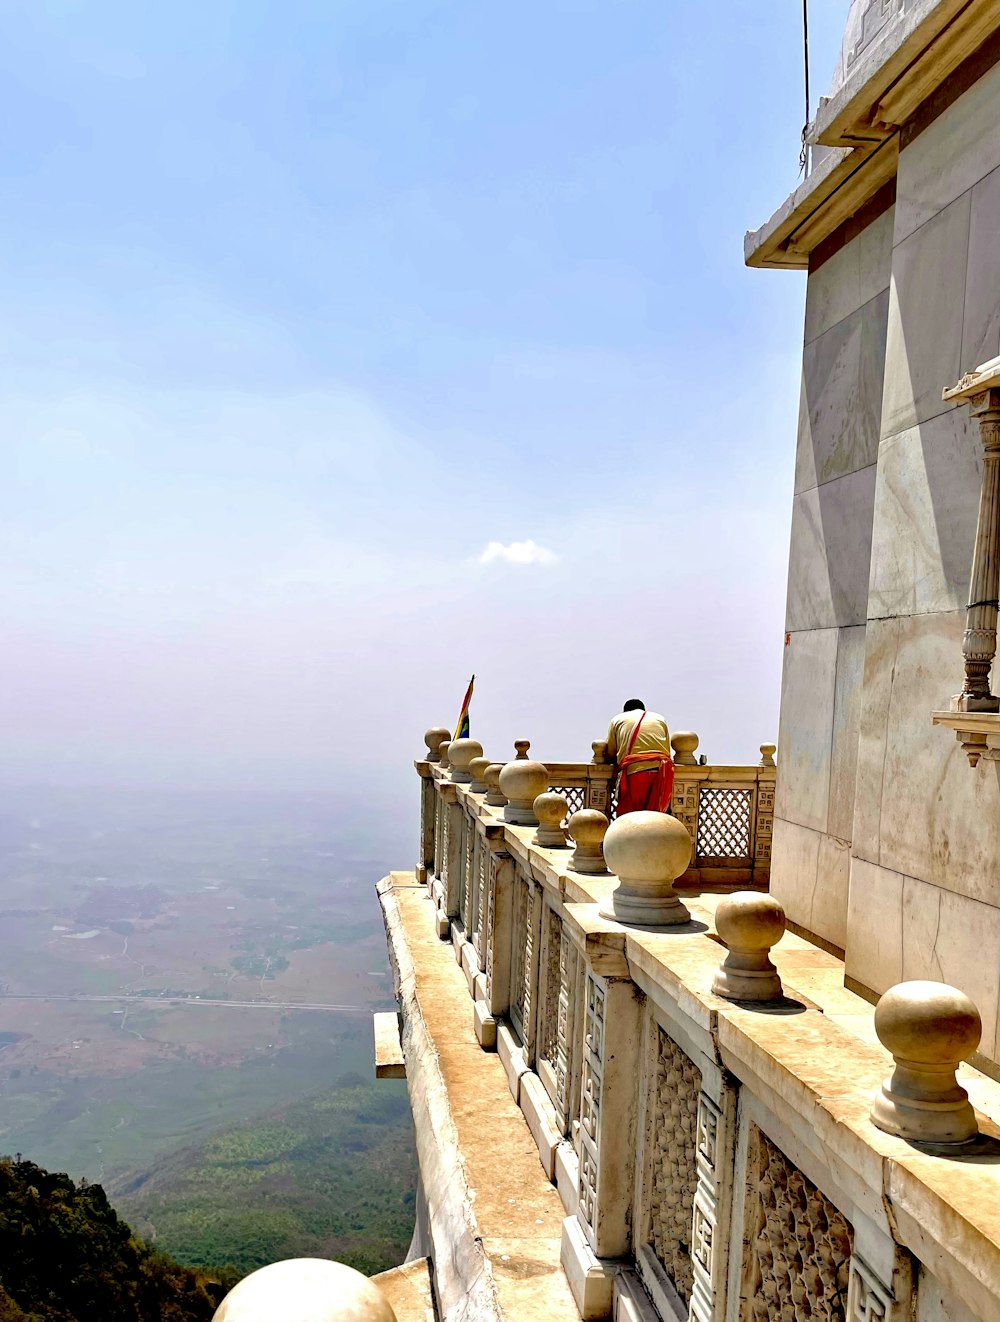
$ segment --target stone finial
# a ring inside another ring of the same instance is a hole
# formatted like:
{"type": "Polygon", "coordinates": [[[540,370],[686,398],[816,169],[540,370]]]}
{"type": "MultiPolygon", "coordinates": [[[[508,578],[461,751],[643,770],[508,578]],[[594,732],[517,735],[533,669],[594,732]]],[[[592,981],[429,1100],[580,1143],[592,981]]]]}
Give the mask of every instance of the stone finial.
{"type": "Polygon", "coordinates": [[[728,948],[728,953],[714,977],[712,991],[718,996],[733,1000],[762,1002],[780,999],[783,993],[780,977],[769,956],[769,951],[782,937],[786,928],[785,912],[780,903],[770,895],[751,891],[742,891],[725,896],[716,907],[715,919],[717,932],[728,948]]]}
{"type": "Polygon", "coordinates": [[[483,776],[486,786],[486,796],[484,802],[490,806],[505,807],[508,801],[500,789],[499,778],[504,765],[491,763],[487,767],[483,776]]]}
{"type": "Polygon", "coordinates": [[[548,770],[543,764],[518,757],[501,769],[499,777],[499,788],[508,801],[504,811],[504,819],[512,824],[538,826],[538,822],[533,805],[536,798],[548,790],[549,784],[548,770]]]}
{"type": "Polygon", "coordinates": [[[591,746],[593,752],[592,763],[596,765],[607,765],[609,761],[608,752],[608,744],[607,740],[593,741],[591,746]]]}
{"type": "Polygon", "coordinates": [[[469,784],[472,779],[469,769],[472,759],[483,756],[483,748],[479,741],[469,738],[463,738],[450,743],[448,756],[451,769],[451,780],[455,783],[469,784]]]}
{"type": "Polygon", "coordinates": [[[434,727],[425,731],[424,740],[428,750],[427,762],[436,763],[440,761],[440,746],[450,738],[450,731],[445,727],[434,727]]]}
{"type": "Polygon", "coordinates": [[[764,744],[760,746],[761,760],[760,767],[765,768],[772,768],[776,767],[775,756],[777,749],[777,744],[764,744]]]}
{"type": "Polygon", "coordinates": [[[603,874],[607,872],[603,849],[603,842],[610,825],[605,814],[595,809],[582,809],[570,816],[567,832],[576,845],[569,864],[571,869],[583,874],[603,874]]]}
{"type": "Polygon", "coordinates": [[[565,797],[557,792],[546,790],[534,799],[533,810],[539,824],[532,843],[542,848],[566,848],[566,834],[561,822],[568,816],[569,806],[565,797]]]}
{"type": "Polygon", "coordinates": [[[439,762],[442,769],[448,769],[450,765],[449,757],[450,743],[450,739],[445,739],[439,746],[438,750],[439,756],[439,762]]]}
{"type": "Polygon", "coordinates": [[[671,745],[674,751],[674,765],[690,766],[699,765],[695,753],[699,745],[699,736],[693,732],[677,731],[671,738],[671,745]]]}
{"type": "Polygon", "coordinates": [[[670,814],[637,810],[618,818],[609,827],[604,839],[604,853],[609,869],[619,876],[619,884],[601,910],[602,915],[621,922],[647,926],[662,926],[682,924],[690,920],[690,914],[673,890],[673,882],[685,872],[691,861],[693,842],[685,826],[670,814]]]}
{"type": "Polygon", "coordinates": [[[325,1259],[300,1258],[277,1262],[253,1272],[238,1283],[226,1296],[212,1317],[215,1322],[322,1322],[396,1322],[396,1313],[378,1287],[359,1272],[343,1264],[325,1259]]]}
{"type": "Polygon", "coordinates": [[[877,1036],[894,1058],[895,1071],[883,1084],[871,1107],[871,1119],[877,1127],[902,1138],[942,1144],[958,1144],[975,1137],[978,1128],[974,1110],[956,1077],[957,1066],[977,1049],[983,1027],[978,1009],[964,993],[950,985],[934,981],[907,981],[893,986],[878,1000],[873,1021],[877,1036]]]}
{"type": "Polygon", "coordinates": [[[516,755],[515,760],[521,761],[528,760],[528,751],[530,748],[530,740],[514,740],[514,747],[516,755]]]}
{"type": "Polygon", "coordinates": [[[470,790],[474,793],[485,793],[487,788],[483,775],[490,764],[490,759],[484,756],[474,757],[470,762],[468,769],[471,777],[470,790]]]}

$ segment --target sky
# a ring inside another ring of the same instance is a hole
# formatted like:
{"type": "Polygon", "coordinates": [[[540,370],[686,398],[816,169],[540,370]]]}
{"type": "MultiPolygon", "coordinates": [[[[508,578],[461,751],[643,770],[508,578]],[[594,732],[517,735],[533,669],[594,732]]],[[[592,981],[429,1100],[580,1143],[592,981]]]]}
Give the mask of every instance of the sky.
{"type": "MultiPolygon", "coordinates": [[[[0,658],[1,781],[114,786],[345,789],[393,807],[408,794],[425,727],[453,723],[470,674],[477,673],[471,731],[497,761],[522,737],[542,759],[585,759],[625,697],[640,696],[675,728],[696,730],[711,762],[752,762],[776,734],[804,287],[800,273],[747,271],[741,245],[795,187],[803,112],[801,14],[798,3],[682,5],[670,0],[512,0],[501,6],[470,0],[34,0],[5,7],[0,22],[0,170],[2,181],[0,600],[6,643],[0,658]]],[[[811,21],[813,85],[822,89],[832,72],[848,4],[814,0],[811,21]]]]}

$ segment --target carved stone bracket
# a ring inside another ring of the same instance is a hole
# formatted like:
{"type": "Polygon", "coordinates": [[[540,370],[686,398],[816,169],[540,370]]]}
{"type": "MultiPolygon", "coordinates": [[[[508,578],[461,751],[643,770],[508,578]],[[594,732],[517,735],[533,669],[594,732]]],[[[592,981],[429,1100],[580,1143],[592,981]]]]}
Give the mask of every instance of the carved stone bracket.
{"type": "MultiPolygon", "coordinates": [[[[978,424],[984,453],[984,466],[963,647],[965,674],[962,691],[951,699],[951,712],[964,714],[1000,712],[1000,698],[991,691],[991,672],[997,649],[997,624],[1000,611],[1000,360],[999,356],[964,377],[956,386],[943,392],[944,401],[966,404],[978,424]]],[[[970,753],[970,761],[974,767],[980,758],[970,753]]]]}

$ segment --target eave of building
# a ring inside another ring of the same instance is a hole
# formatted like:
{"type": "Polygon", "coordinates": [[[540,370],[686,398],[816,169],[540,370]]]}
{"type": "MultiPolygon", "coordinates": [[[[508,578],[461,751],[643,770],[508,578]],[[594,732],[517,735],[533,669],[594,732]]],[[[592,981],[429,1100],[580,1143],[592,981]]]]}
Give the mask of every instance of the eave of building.
{"type": "Polygon", "coordinates": [[[770,268],[808,269],[810,254],[896,174],[900,129],[927,99],[959,66],[1000,30],[1000,6],[996,0],[923,0],[901,19],[897,29],[858,63],[844,87],[833,98],[823,101],[809,137],[831,151],[761,229],[746,235],[744,249],[747,266],[770,268]]]}

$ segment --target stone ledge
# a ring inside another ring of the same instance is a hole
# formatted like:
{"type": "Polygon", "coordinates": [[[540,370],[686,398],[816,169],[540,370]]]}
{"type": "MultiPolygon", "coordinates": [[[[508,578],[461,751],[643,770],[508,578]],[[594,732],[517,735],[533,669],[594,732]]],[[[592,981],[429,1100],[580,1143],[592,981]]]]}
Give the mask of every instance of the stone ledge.
{"type": "Polygon", "coordinates": [[[424,888],[414,887],[412,874],[394,873],[378,886],[403,1018],[403,1041],[422,1181],[428,1204],[432,1273],[442,1317],[447,1322],[487,1322],[492,1319],[545,1317],[555,1322],[576,1322],[577,1311],[560,1263],[560,1233],[565,1212],[557,1190],[546,1179],[524,1117],[509,1094],[507,1073],[496,1054],[484,1054],[471,1031],[468,991],[464,973],[434,933],[433,907],[424,888]]]}

